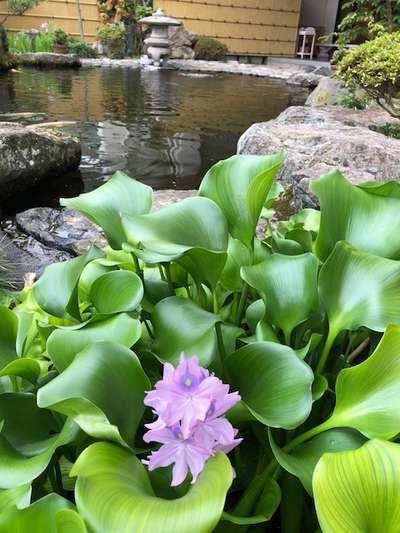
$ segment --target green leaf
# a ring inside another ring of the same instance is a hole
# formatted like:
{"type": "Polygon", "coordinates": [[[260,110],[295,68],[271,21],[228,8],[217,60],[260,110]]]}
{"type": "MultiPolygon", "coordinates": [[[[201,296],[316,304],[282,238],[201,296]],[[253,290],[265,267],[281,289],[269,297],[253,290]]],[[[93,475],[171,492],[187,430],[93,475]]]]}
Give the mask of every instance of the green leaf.
{"type": "Polygon", "coordinates": [[[231,237],[229,239],[227,260],[223,271],[221,277],[220,281],[223,287],[227,290],[235,292],[240,292],[243,288],[243,281],[240,277],[240,269],[244,266],[251,265],[253,261],[252,254],[249,248],[240,241],[231,237]]]}
{"type": "Polygon", "coordinates": [[[19,510],[14,507],[4,510],[0,514],[0,531],[4,532],[27,533],[59,533],[57,515],[65,509],[73,509],[73,504],[64,498],[56,494],[49,494],[25,508],[19,510]]]}
{"type": "Polygon", "coordinates": [[[389,323],[400,324],[400,315],[398,311],[400,304],[400,262],[376,256],[357,250],[345,242],[339,242],[320,271],[319,282],[320,295],[328,315],[331,341],[341,331],[346,329],[355,330],[363,325],[375,331],[384,331],[389,323]]]}
{"type": "Polygon", "coordinates": [[[228,234],[226,221],[217,205],[206,198],[195,197],[186,199],[178,203],[170,205],[150,214],[131,217],[122,217],[123,226],[127,236],[128,243],[134,247],[134,253],[147,264],[154,264],[175,261],[187,271],[198,282],[207,283],[210,287],[214,287],[220,276],[226,260],[226,252],[228,244],[228,234]]]}
{"type": "Polygon", "coordinates": [[[99,342],[88,347],[78,354],[64,372],[45,385],[39,390],[37,400],[39,406],[48,408],[69,416],[88,434],[96,438],[113,440],[124,445],[133,443],[136,431],[144,411],[144,393],[151,388],[150,383],[141,366],[135,354],[125,347],[112,342],[99,342]]]}
{"type": "Polygon", "coordinates": [[[233,156],[214,165],[203,178],[198,195],[209,198],[219,205],[229,225],[229,232],[234,238],[240,240],[249,248],[253,240],[257,223],[260,217],[261,212],[276,175],[282,165],[283,159],[283,153],[271,156],[239,155],[233,156]]]}
{"type": "MultiPolygon", "coordinates": [[[[153,309],[152,316],[155,338],[152,349],[162,361],[168,361],[174,364],[178,362],[181,351],[185,353],[187,357],[197,355],[202,366],[208,367],[218,357],[218,346],[215,325],[222,320],[219,316],[204,310],[190,299],[177,297],[169,297],[159,302],[153,309]]],[[[241,328],[229,327],[222,325],[222,334],[227,343],[232,336],[237,336],[242,333],[241,328]]]]}
{"type": "Polygon", "coordinates": [[[144,533],[153,533],[157,532],[170,533],[211,533],[219,520],[223,510],[226,494],[232,482],[232,468],[226,456],[219,451],[215,457],[208,460],[205,467],[198,480],[189,490],[186,495],[174,500],[166,500],[155,496],[146,471],[140,461],[129,452],[111,444],[97,443],[92,445],[81,454],[70,475],[77,476],[75,495],[78,511],[93,533],[130,533],[135,530],[144,533]]]}
{"type": "Polygon", "coordinates": [[[87,533],[87,530],[83,520],[77,512],[72,509],[62,509],[57,512],[55,519],[56,518],[57,533],[87,533]]]}
{"type": "Polygon", "coordinates": [[[31,496],[31,488],[30,484],[26,484],[13,488],[0,490],[0,508],[3,512],[7,507],[17,507],[18,509],[23,508],[29,505],[31,496]]]}
{"type": "Polygon", "coordinates": [[[121,270],[116,270],[102,275],[94,281],[90,291],[90,300],[94,305],[98,312],[104,314],[111,314],[132,311],[138,307],[143,297],[143,285],[138,275],[132,272],[121,270]]]}
{"type": "Polygon", "coordinates": [[[140,337],[141,333],[141,329],[140,322],[123,313],[103,320],[91,322],[78,328],[74,327],[68,328],[58,328],[52,332],[47,341],[47,350],[56,368],[60,372],[66,369],[73,360],[75,355],[91,344],[97,342],[111,340],[129,348],[135,344],[140,337]]]}
{"type": "Polygon", "coordinates": [[[332,415],[327,424],[331,426],[351,426],[370,438],[393,439],[400,431],[400,411],[398,407],[398,400],[400,396],[400,327],[394,326],[389,326],[373,354],[366,360],[355,367],[344,369],[339,373],[336,384],[336,405],[332,415]]]}
{"type": "Polygon", "coordinates": [[[59,263],[55,263],[47,267],[42,275],[33,287],[33,293],[35,299],[41,308],[51,315],[62,318],[73,318],[79,321],[80,315],[78,297],[78,285],[80,276],[85,266],[91,261],[102,256],[103,252],[93,245],[84,255],[59,263]]]}
{"type": "Polygon", "coordinates": [[[374,194],[368,189],[354,186],[338,171],[334,171],[312,182],[309,189],[318,197],[321,208],[321,224],[315,246],[316,253],[322,260],[326,259],[335,246],[336,242],[344,240],[360,250],[379,256],[395,259],[400,258],[400,219],[398,215],[400,208],[400,199],[396,197],[387,197],[374,194]]]}
{"type": "Polygon", "coordinates": [[[17,358],[16,347],[18,327],[18,316],[6,306],[0,306],[0,325],[1,323],[0,332],[0,368],[2,368],[11,361],[17,358]]]}
{"type": "Polygon", "coordinates": [[[149,212],[152,204],[152,189],[148,186],[131,178],[123,172],[117,171],[106,183],[91,192],[82,194],[75,198],[67,199],[64,198],[60,199],[60,204],[78,210],[90,220],[102,227],[111,246],[116,249],[121,249],[122,245],[126,240],[123,228],[121,222],[121,216],[129,215],[132,216],[149,212]]]}
{"type": "Polygon", "coordinates": [[[265,425],[289,429],[293,429],[302,423],[310,414],[312,402],[311,389],[313,378],[313,372],[307,364],[300,360],[292,349],[286,346],[271,342],[254,342],[238,350],[227,358],[226,363],[234,388],[239,390],[242,400],[257,419],[265,425]]]}
{"type": "Polygon", "coordinates": [[[15,448],[14,448],[4,436],[0,435],[0,489],[6,489],[13,488],[30,483],[45,470],[51,459],[55,450],[59,447],[71,442],[77,436],[77,426],[71,421],[67,420],[61,432],[41,443],[43,449],[42,453],[30,456],[22,454],[15,448]]]}
{"type": "Polygon", "coordinates": [[[4,367],[0,372],[0,376],[17,376],[22,378],[35,384],[40,375],[41,371],[40,364],[36,360],[28,358],[20,358],[12,361],[4,367]]]}
{"type": "Polygon", "coordinates": [[[317,513],[321,528],[324,533],[362,533],[366,532],[377,533],[395,533],[399,532],[400,514],[400,445],[393,443],[376,440],[371,440],[357,450],[323,455],[316,467],[313,479],[313,488],[317,513]]]}
{"type": "Polygon", "coordinates": [[[298,446],[292,451],[288,453],[278,447],[274,441],[273,436],[271,431],[269,431],[269,440],[271,447],[276,459],[282,467],[293,475],[299,478],[303,485],[310,495],[312,495],[312,477],[316,465],[323,454],[329,452],[340,452],[346,450],[350,450],[357,449],[365,443],[366,439],[357,432],[350,429],[331,429],[318,435],[311,440],[298,446]]]}
{"type": "Polygon", "coordinates": [[[278,254],[274,254],[266,260],[256,265],[241,268],[241,277],[251,286],[256,289],[263,298],[265,303],[267,321],[278,326],[284,332],[286,340],[289,341],[291,333],[296,326],[307,319],[318,310],[319,302],[317,287],[318,260],[314,255],[308,253],[300,255],[288,256],[278,254]]]}

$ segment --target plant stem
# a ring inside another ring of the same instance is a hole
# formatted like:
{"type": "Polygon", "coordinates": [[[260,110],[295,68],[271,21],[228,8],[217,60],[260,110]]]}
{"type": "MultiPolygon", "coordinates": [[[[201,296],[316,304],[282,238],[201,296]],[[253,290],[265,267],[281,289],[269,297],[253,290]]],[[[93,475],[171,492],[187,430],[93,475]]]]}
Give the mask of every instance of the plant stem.
{"type": "Polygon", "coordinates": [[[140,267],[139,261],[135,254],[133,252],[132,255],[135,267],[136,272],[142,281],[144,281],[144,277],[142,269],[140,267]]]}
{"type": "Polygon", "coordinates": [[[223,337],[222,330],[221,328],[222,322],[218,322],[215,324],[215,328],[217,340],[218,350],[220,358],[221,366],[222,376],[225,376],[225,360],[227,355],[226,352],[223,337]]]}
{"type": "Polygon", "coordinates": [[[173,292],[174,294],[174,289],[172,279],[170,268],[170,264],[169,263],[165,263],[163,264],[168,285],[172,293],[173,292]]]}
{"type": "Polygon", "coordinates": [[[329,355],[329,353],[331,349],[337,335],[336,331],[331,328],[330,328],[322,353],[317,365],[315,373],[318,374],[322,374],[329,355]]]}
{"type": "Polygon", "coordinates": [[[151,328],[150,327],[150,326],[147,319],[145,318],[143,318],[143,321],[148,332],[150,337],[154,339],[154,334],[151,328]]]}
{"type": "Polygon", "coordinates": [[[353,350],[348,356],[346,362],[350,363],[360,355],[363,351],[370,343],[370,337],[368,337],[362,341],[360,345],[353,350]]]}
{"type": "Polygon", "coordinates": [[[249,288],[249,287],[246,282],[245,284],[241,294],[237,310],[235,319],[235,323],[239,326],[240,326],[244,309],[245,304],[247,299],[249,288]]]}

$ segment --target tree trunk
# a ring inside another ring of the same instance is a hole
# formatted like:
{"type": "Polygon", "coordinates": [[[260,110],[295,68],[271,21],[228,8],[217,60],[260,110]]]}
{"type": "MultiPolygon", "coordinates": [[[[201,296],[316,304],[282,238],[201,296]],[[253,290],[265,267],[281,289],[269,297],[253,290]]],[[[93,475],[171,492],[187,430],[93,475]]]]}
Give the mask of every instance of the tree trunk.
{"type": "Polygon", "coordinates": [[[77,14],[79,24],[80,40],[82,42],[84,42],[84,30],[82,16],[81,11],[80,0],[76,0],[76,4],[77,14]]]}
{"type": "Polygon", "coordinates": [[[386,0],[387,21],[387,26],[388,32],[392,33],[394,31],[393,16],[393,11],[392,0],[386,0]]]}
{"type": "Polygon", "coordinates": [[[9,52],[9,50],[6,29],[0,24],[0,71],[8,70],[12,68],[16,64],[15,59],[9,52]]]}

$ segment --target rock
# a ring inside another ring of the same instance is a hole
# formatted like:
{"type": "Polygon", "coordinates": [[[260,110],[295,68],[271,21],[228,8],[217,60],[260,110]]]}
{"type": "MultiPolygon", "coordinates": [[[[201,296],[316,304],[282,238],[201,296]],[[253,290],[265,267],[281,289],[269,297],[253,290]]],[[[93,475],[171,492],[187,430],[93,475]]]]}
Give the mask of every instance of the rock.
{"type": "Polygon", "coordinates": [[[0,24],[0,72],[9,70],[17,65],[15,56],[9,52],[9,49],[7,35],[5,28],[0,24]]]}
{"type": "Polygon", "coordinates": [[[290,84],[300,85],[301,86],[310,89],[314,89],[319,83],[323,76],[316,74],[313,72],[299,72],[295,73],[288,78],[287,82],[290,84]]]}
{"type": "Polygon", "coordinates": [[[41,243],[51,248],[63,251],[73,255],[78,255],[84,253],[91,244],[95,244],[100,247],[106,246],[106,241],[100,229],[95,225],[76,211],[68,208],[59,210],[47,207],[33,208],[16,215],[16,226],[22,232],[32,237],[41,243]]]}
{"type": "Polygon", "coordinates": [[[330,65],[331,64],[323,64],[314,68],[312,72],[317,75],[319,75],[329,77],[332,75],[332,69],[330,65]]]}
{"type": "Polygon", "coordinates": [[[170,58],[175,59],[194,59],[195,54],[193,49],[195,44],[197,40],[197,34],[186,31],[183,27],[179,26],[177,27],[170,27],[169,32],[170,58]]]}
{"type": "Polygon", "coordinates": [[[336,106],[328,106],[320,108],[306,107],[289,107],[277,118],[268,122],[253,125],[240,137],[238,145],[238,153],[249,154],[272,154],[283,150],[286,154],[285,164],[280,175],[280,180],[284,186],[292,189],[294,205],[298,208],[316,205],[316,199],[308,190],[309,182],[330,171],[338,169],[354,184],[370,180],[386,181],[393,180],[400,180],[400,142],[368,129],[373,125],[375,115],[361,111],[345,110],[336,106]]]}
{"type": "Polygon", "coordinates": [[[0,126],[0,192],[4,195],[11,195],[17,192],[34,186],[45,178],[57,176],[68,171],[77,169],[80,163],[81,153],[81,148],[79,140],[55,130],[37,129],[16,124],[3,122],[0,126]]]}
{"type": "Polygon", "coordinates": [[[318,84],[316,88],[312,91],[307,100],[305,105],[317,107],[321,106],[330,105],[337,105],[341,96],[348,93],[342,82],[338,78],[334,77],[323,77],[318,84]]]}
{"type": "Polygon", "coordinates": [[[28,66],[46,68],[77,68],[81,66],[80,58],[75,54],[59,54],[43,52],[29,52],[18,54],[18,61],[21,65],[28,66]]]}

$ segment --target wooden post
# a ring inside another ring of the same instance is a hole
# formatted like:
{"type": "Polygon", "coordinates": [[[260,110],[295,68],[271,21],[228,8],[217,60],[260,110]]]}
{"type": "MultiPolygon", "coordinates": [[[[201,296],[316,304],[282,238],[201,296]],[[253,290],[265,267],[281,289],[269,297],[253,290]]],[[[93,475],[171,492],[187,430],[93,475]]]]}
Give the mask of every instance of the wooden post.
{"type": "Polygon", "coordinates": [[[79,25],[80,39],[81,42],[84,42],[84,30],[82,17],[81,12],[80,0],[76,0],[76,4],[78,20],[79,25]]]}

